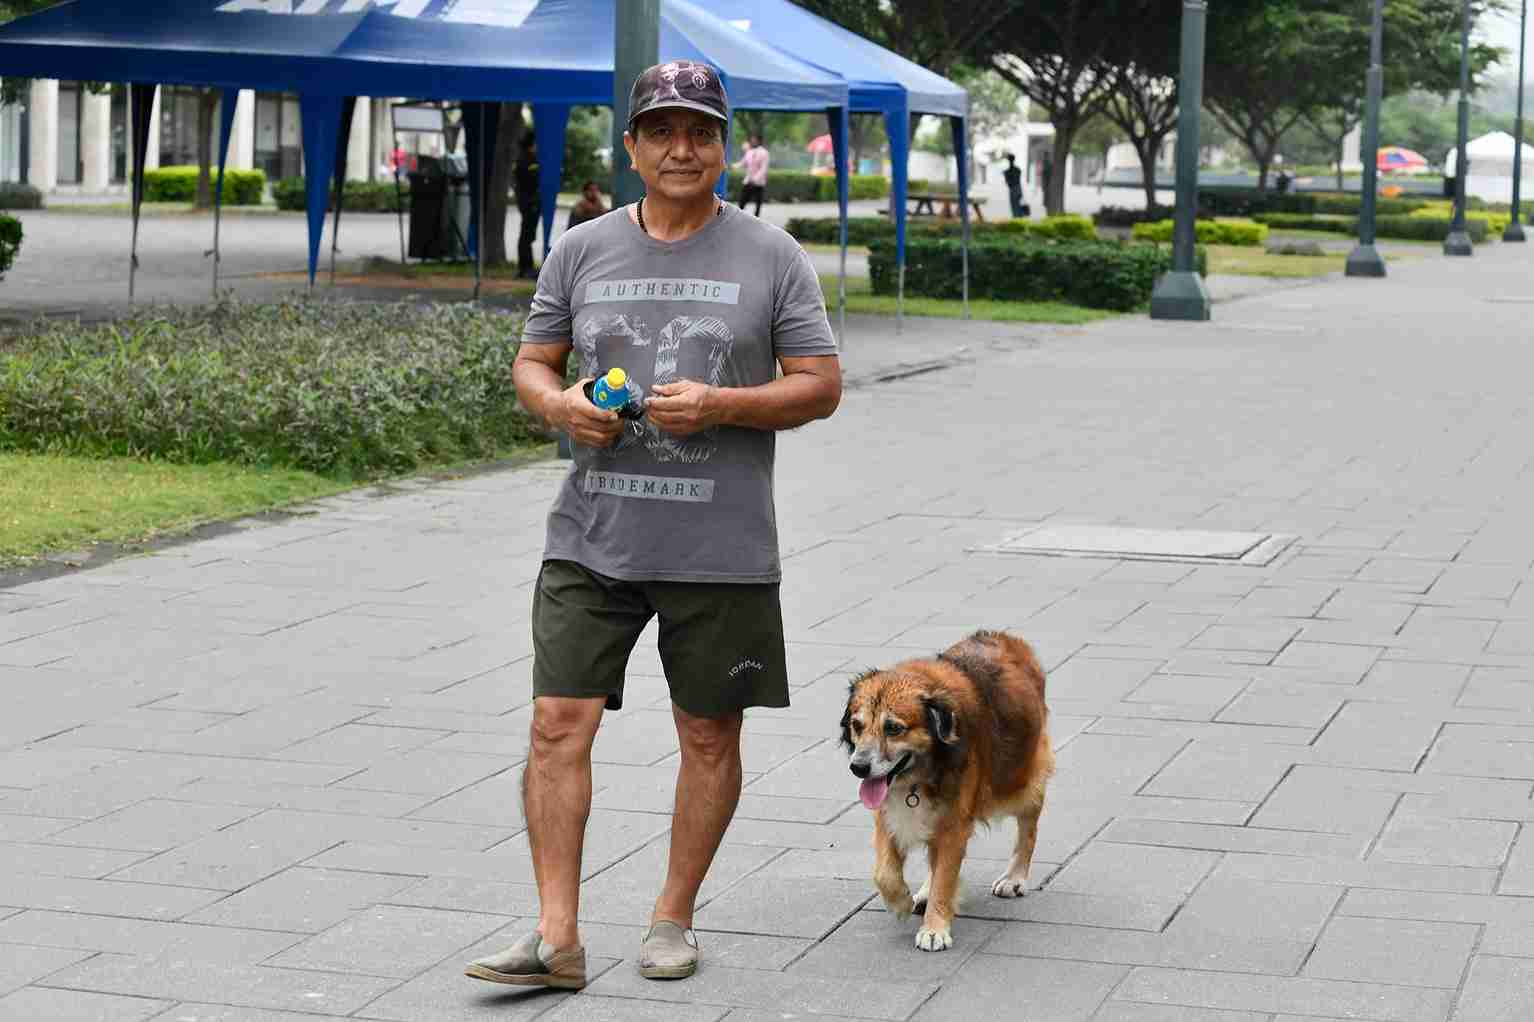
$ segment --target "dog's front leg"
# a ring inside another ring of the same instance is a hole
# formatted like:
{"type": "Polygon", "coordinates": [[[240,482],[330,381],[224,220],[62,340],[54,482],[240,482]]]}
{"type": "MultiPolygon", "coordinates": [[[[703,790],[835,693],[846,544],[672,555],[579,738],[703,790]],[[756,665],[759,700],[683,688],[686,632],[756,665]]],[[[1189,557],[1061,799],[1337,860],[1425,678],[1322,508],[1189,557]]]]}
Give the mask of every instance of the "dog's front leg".
{"type": "Polygon", "coordinates": [[[952,946],[951,925],[956,913],[962,863],[974,825],[966,821],[961,825],[956,821],[954,826],[941,829],[927,847],[930,866],[929,893],[923,924],[916,937],[916,946],[925,951],[942,951],[952,946]]]}
{"type": "Polygon", "coordinates": [[[873,880],[885,903],[898,919],[904,920],[912,914],[913,902],[904,873],[905,851],[896,842],[884,823],[883,813],[877,813],[875,819],[875,831],[874,838],[876,858],[873,880]]]}

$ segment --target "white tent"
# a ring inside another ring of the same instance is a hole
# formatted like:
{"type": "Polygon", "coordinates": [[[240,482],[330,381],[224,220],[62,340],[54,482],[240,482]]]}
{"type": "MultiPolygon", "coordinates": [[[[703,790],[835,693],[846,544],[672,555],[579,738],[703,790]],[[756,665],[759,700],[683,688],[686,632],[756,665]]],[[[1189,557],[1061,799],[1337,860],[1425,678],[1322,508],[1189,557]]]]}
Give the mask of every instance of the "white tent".
{"type": "MultiPolygon", "coordinates": [[[[1512,135],[1501,131],[1494,131],[1468,142],[1466,149],[1471,177],[1501,177],[1512,178],[1515,141],[1512,135]]],[[[1534,183],[1530,176],[1534,171],[1534,147],[1525,142],[1521,149],[1522,173],[1524,178],[1534,183]]],[[[1446,177],[1455,177],[1457,165],[1457,149],[1451,149],[1445,161],[1444,173],[1446,177]]]]}

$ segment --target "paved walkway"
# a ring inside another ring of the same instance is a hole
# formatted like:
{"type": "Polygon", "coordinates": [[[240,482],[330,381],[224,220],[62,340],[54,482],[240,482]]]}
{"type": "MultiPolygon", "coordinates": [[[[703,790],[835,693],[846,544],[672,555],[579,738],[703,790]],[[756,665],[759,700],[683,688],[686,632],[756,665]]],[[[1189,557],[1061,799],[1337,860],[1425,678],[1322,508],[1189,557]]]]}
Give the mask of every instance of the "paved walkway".
{"type": "Polygon", "coordinates": [[[1207,326],[1120,320],[1081,329],[918,323],[897,343],[884,322],[858,321],[846,356],[857,385],[836,418],[782,438],[778,478],[794,707],[750,715],[745,746],[747,789],[698,915],[707,961],[691,981],[650,984],[635,974],[635,945],[662,872],[675,748],[654,647],[634,654],[628,707],[603,726],[585,865],[584,931],[598,977],[584,994],[501,992],[461,977],[462,962],[525,931],[535,903],[516,789],[528,722],[530,646],[525,619],[558,464],[329,500],[307,515],[0,593],[0,944],[0,1018],[300,1022],[326,1017],[396,1020],[1024,1019],[1111,1022],[1512,1022],[1534,1016],[1534,475],[1530,252],[1499,245],[1468,260],[1419,259],[1378,282],[1337,281],[1232,302],[1207,326]],[[989,897],[1011,829],[977,837],[965,868],[969,896],[952,951],[925,955],[872,898],[868,818],[833,738],[850,672],[938,646],[977,626],[1009,626],[1033,640],[1046,660],[1060,766],[1041,829],[1034,893],[1017,902],[989,897]],[[1042,521],[1285,533],[1297,539],[1267,567],[988,554],[972,550],[1042,521]],[[878,383],[890,365],[948,355],[953,367],[878,383]]]}

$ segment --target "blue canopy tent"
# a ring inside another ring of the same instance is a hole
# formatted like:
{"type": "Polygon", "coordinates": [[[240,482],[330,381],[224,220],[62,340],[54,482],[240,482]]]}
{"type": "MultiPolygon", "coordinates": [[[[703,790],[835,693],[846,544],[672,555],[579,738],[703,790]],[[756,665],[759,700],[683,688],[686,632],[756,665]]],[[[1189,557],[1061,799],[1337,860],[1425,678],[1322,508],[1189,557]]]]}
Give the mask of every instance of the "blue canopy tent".
{"type": "Polygon", "coordinates": [[[950,117],[956,157],[961,217],[964,225],[963,288],[966,317],[968,311],[969,179],[967,132],[969,105],[966,89],[840,26],[825,20],[787,0],[701,0],[707,8],[749,35],[768,40],[792,40],[793,52],[807,62],[836,73],[848,81],[852,112],[883,114],[890,145],[894,218],[896,225],[898,281],[897,330],[902,320],[905,277],[910,116],[917,113],[950,117]]]}
{"type": "MultiPolygon", "coordinates": [[[[464,138],[473,166],[470,244],[481,262],[478,234],[484,195],[484,156],[493,150],[497,103],[507,100],[531,103],[540,153],[545,249],[554,219],[569,108],[613,103],[614,0],[162,0],[151,6],[125,5],[113,0],[73,0],[0,27],[0,65],[11,75],[129,82],[146,113],[156,83],[299,92],[308,196],[310,281],[313,285],[334,168],[344,167],[348,96],[391,96],[465,101],[464,138]]],[[[838,76],[741,32],[687,0],[661,0],[660,48],[664,56],[705,60],[720,69],[736,108],[825,111],[832,126],[844,232],[847,203],[847,83],[838,76]]],[[[144,146],[142,140],[135,148],[135,239],[144,146]]]]}

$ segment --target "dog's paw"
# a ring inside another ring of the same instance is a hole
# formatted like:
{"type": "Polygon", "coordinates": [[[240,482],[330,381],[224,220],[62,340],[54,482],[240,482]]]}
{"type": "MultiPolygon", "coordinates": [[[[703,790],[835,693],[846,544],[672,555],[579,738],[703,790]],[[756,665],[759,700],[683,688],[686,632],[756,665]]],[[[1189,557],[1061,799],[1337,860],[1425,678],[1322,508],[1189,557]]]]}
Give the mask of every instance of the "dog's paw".
{"type": "Polygon", "coordinates": [[[1019,898],[1025,895],[1027,887],[1027,879],[1015,879],[1009,874],[1005,874],[996,881],[992,888],[992,894],[997,897],[1004,898],[1019,898]]]}
{"type": "Polygon", "coordinates": [[[935,930],[923,926],[916,935],[915,944],[918,949],[931,952],[946,950],[952,946],[953,940],[950,928],[935,930]]]}
{"type": "Polygon", "coordinates": [[[924,914],[926,910],[929,898],[929,882],[924,882],[911,900],[913,904],[912,912],[916,914],[924,914]]]}
{"type": "Polygon", "coordinates": [[[894,914],[898,920],[903,922],[911,916],[924,910],[916,905],[911,896],[908,893],[902,896],[894,898],[883,896],[883,900],[888,910],[894,914]]]}

